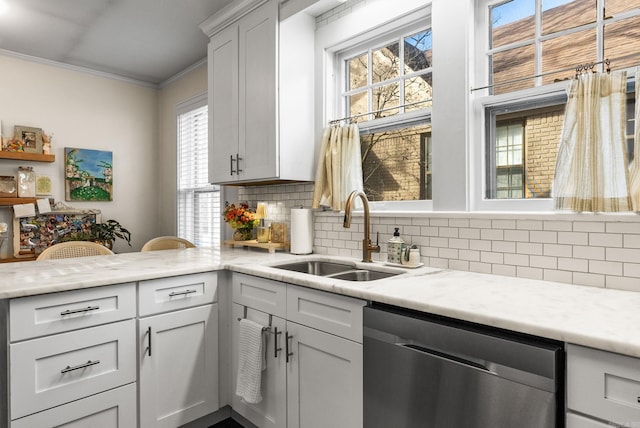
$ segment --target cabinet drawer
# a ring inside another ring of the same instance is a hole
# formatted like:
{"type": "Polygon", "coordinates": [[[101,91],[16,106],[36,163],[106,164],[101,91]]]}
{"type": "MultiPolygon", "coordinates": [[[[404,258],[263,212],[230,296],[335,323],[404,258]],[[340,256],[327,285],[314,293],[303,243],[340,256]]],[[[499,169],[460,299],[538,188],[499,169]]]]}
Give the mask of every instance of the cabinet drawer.
{"type": "Polygon", "coordinates": [[[139,316],[142,316],[187,308],[215,302],[217,299],[217,273],[207,273],[179,276],[139,282],[139,297],[138,301],[139,309],[139,316]]]}
{"type": "Polygon", "coordinates": [[[574,345],[567,344],[567,405],[569,409],[593,416],[604,420],[626,425],[632,421],[640,421],[640,360],[632,357],[622,355],[574,345]]]}
{"type": "Polygon", "coordinates": [[[84,328],[135,317],[135,287],[133,283],[123,284],[55,293],[19,298],[10,300],[10,338],[11,342],[84,328]]]}
{"type": "Polygon", "coordinates": [[[31,340],[10,345],[10,375],[11,418],[15,419],[129,383],[134,382],[136,378],[136,353],[135,320],[127,320],[119,322],[31,340]]]}
{"type": "Polygon", "coordinates": [[[349,339],[361,343],[363,339],[362,322],[362,309],[366,302],[361,300],[291,285],[287,291],[287,319],[294,322],[349,339]]]}
{"type": "Polygon", "coordinates": [[[11,422],[11,428],[55,427],[76,428],[98,427],[103,428],[135,428],[137,424],[136,399],[136,383],[128,385],[108,391],[61,406],[19,419],[11,422]]]}
{"type": "Polygon", "coordinates": [[[286,318],[286,298],[287,288],[286,284],[278,282],[242,274],[237,274],[233,273],[233,287],[232,294],[233,302],[238,304],[256,309],[282,318],[286,318]]]}

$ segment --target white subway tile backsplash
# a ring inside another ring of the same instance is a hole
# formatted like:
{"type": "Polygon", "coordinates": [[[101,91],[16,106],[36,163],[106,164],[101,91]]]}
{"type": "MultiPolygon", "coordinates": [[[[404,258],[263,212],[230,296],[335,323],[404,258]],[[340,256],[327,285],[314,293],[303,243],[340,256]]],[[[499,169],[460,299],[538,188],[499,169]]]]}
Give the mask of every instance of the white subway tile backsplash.
{"type": "Polygon", "coordinates": [[[606,256],[606,260],[610,261],[614,261],[634,263],[640,263],[640,249],[634,249],[612,248],[607,248],[605,252],[606,256]]]}
{"type": "Polygon", "coordinates": [[[573,283],[576,284],[592,286],[597,287],[605,287],[605,275],[578,272],[574,272],[573,277],[573,283]]]}
{"type": "MultiPolygon", "coordinates": [[[[618,218],[571,214],[553,215],[515,214],[455,213],[451,215],[440,213],[422,213],[414,215],[378,216],[374,213],[371,218],[373,240],[379,232],[382,252],[373,256],[374,260],[386,261],[386,243],[392,235],[394,227],[400,227],[401,236],[407,244],[415,244],[420,248],[423,264],[434,267],[539,279],[566,283],[623,289],[640,292],[640,216],[629,215],[618,218]]],[[[364,227],[362,215],[355,215],[350,230],[342,227],[343,213],[317,210],[314,216],[314,253],[346,256],[360,259],[364,227]]],[[[239,188],[239,199],[255,207],[258,201],[268,200],[270,217],[274,221],[289,222],[291,208],[297,206],[310,207],[314,184],[289,184],[285,185],[239,188]]],[[[348,0],[354,2],[364,4],[364,0],[348,0]]]]}
{"type": "Polygon", "coordinates": [[[589,233],[589,245],[593,246],[614,247],[622,247],[622,234],[602,233],[589,233]]]}
{"type": "Polygon", "coordinates": [[[558,259],[555,257],[544,256],[540,256],[532,255],[530,258],[530,266],[533,267],[547,269],[558,269],[558,259]]]}
{"type": "Polygon", "coordinates": [[[623,275],[623,264],[619,262],[611,262],[596,260],[589,260],[589,272],[608,275],[621,276],[623,275]]]}
{"type": "Polygon", "coordinates": [[[573,246],[573,257],[581,259],[585,259],[604,260],[605,258],[605,247],[600,247],[578,246],[573,246]]]}
{"type": "Polygon", "coordinates": [[[529,266],[529,261],[530,257],[529,255],[521,254],[505,254],[504,257],[504,263],[508,265],[521,266],[529,266]]]}
{"type": "Polygon", "coordinates": [[[583,232],[558,232],[558,239],[557,244],[577,245],[589,245],[589,233],[583,232]]]}
{"type": "Polygon", "coordinates": [[[558,232],[552,231],[530,231],[530,242],[550,243],[554,244],[558,242],[558,232]]]}
{"type": "Polygon", "coordinates": [[[505,230],[504,235],[504,240],[508,241],[512,241],[529,242],[530,240],[530,231],[526,230],[505,230]]]}

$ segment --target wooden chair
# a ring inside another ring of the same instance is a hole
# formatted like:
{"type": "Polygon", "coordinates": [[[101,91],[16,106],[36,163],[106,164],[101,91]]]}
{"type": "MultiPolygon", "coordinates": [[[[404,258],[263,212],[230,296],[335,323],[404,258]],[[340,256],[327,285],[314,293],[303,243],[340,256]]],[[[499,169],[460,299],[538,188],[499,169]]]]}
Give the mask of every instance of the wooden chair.
{"type": "Polygon", "coordinates": [[[55,244],[47,248],[38,256],[36,260],[42,260],[59,259],[80,257],[102,255],[112,255],[114,253],[103,245],[88,241],[69,241],[55,244]]]}
{"type": "Polygon", "coordinates": [[[141,250],[142,252],[151,251],[174,249],[195,248],[195,245],[189,241],[185,239],[174,236],[163,236],[161,237],[157,237],[150,240],[144,244],[141,250]]]}

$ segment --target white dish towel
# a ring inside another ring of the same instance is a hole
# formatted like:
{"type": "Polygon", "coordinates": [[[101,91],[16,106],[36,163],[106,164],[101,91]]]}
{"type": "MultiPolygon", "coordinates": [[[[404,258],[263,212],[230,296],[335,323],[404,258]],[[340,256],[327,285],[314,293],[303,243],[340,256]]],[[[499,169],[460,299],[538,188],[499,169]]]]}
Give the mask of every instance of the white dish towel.
{"type": "Polygon", "coordinates": [[[236,395],[240,396],[245,402],[253,404],[260,403],[262,399],[261,392],[261,379],[264,355],[263,348],[263,326],[248,319],[241,319],[239,322],[239,363],[237,377],[236,395]]]}

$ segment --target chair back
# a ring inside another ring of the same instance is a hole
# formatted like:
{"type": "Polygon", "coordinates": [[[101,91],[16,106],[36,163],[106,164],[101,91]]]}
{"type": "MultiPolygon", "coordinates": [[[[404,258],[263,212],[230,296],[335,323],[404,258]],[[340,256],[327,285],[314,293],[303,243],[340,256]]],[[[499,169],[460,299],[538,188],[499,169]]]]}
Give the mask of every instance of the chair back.
{"type": "Polygon", "coordinates": [[[102,255],[112,255],[114,253],[103,245],[88,241],[69,241],[55,244],[45,249],[37,258],[37,260],[59,259],[80,257],[102,255]]]}
{"type": "Polygon", "coordinates": [[[174,236],[161,236],[150,240],[144,244],[141,250],[142,252],[151,251],[174,249],[195,248],[195,245],[189,241],[185,239],[174,236]]]}

